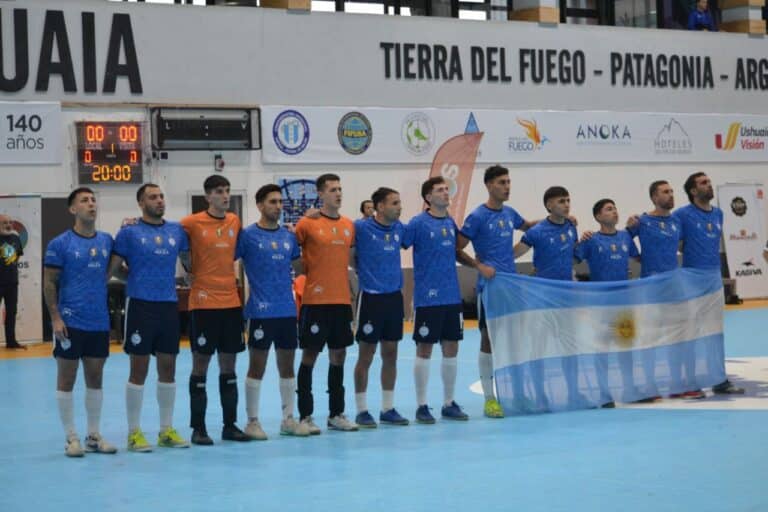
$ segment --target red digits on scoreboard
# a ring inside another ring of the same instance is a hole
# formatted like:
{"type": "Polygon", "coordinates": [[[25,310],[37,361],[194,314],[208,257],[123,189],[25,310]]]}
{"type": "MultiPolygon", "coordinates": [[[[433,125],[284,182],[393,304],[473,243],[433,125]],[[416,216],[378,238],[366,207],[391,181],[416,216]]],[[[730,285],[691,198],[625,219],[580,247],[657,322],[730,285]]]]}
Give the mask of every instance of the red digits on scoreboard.
{"type": "Polygon", "coordinates": [[[86,138],[87,142],[102,142],[104,139],[104,127],[101,125],[86,125],[86,138]]]}

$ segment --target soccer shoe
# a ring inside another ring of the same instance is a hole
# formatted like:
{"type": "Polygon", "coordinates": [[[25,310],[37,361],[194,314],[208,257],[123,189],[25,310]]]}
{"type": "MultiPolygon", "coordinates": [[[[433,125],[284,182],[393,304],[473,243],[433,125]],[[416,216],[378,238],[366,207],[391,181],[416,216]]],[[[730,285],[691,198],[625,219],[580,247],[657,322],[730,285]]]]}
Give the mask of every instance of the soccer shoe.
{"type": "Polygon", "coordinates": [[[280,435],[302,437],[306,437],[310,435],[310,428],[306,422],[298,422],[291,416],[282,420],[280,428],[280,435]]]}
{"type": "Polygon", "coordinates": [[[713,393],[718,394],[745,394],[745,389],[736,386],[728,380],[722,383],[712,387],[713,393]]]}
{"type": "Polygon", "coordinates": [[[405,426],[409,424],[409,420],[400,415],[397,410],[393,408],[389,410],[381,412],[379,420],[382,424],[405,426]]]}
{"type": "Polygon", "coordinates": [[[484,407],[484,416],[491,418],[503,418],[504,414],[503,410],[496,398],[489,398],[491,399],[486,399],[484,407]]]}
{"type": "Polygon", "coordinates": [[[371,414],[367,410],[361,412],[356,415],[355,423],[361,428],[368,429],[373,429],[377,428],[377,424],[375,420],[371,414]]]}
{"type": "Polygon", "coordinates": [[[442,418],[451,420],[464,421],[468,420],[469,417],[454,400],[448,405],[444,405],[441,410],[441,414],[442,418]]]}
{"type": "Polygon", "coordinates": [[[329,417],[327,421],[327,427],[331,430],[345,431],[346,432],[357,431],[359,427],[356,423],[349,421],[344,414],[339,414],[333,417],[329,417]]]}
{"type": "Polygon", "coordinates": [[[634,401],[634,402],[631,403],[638,404],[648,404],[657,402],[662,400],[662,396],[652,396],[654,397],[649,397],[634,401]]]}
{"type": "Polygon", "coordinates": [[[267,440],[267,436],[260,424],[258,420],[251,420],[247,425],[245,430],[245,434],[252,440],[267,440]]]}
{"type": "Polygon", "coordinates": [[[698,390],[688,391],[683,393],[682,396],[684,399],[693,400],[705,399],[706,398],[706,394],[700,389],[698,390]]]}
{"type": "Polygon", "coordinates": [[[206,429],[204,428],[202,429],[194,429],[192,434],[191,439],[192,444],[207,446],[213,445],[214,443],[212,439],[208,434],[206,429]]]}
{"type": "Polygon", "coordinates": [[[27,347],[24,345],[22,345],[17,342],[9,342],[7,343],[6,344],[6,349],[19,350],[27,350],[27,347]]]}
{"type": "Polygon", "coordinates": [[[190,443],[180,436],[180,435],[174,428],[169,426],[163,429],[158,435],[158,440],[157,444],[159,447],[176,448],[186,448],[190,447],[190,443]]]}
{"type": "Polygon", "coordinates": [[[417,423],[424,424],[434,424],[436,420],[430,411],[429,407],[426,405],[422,405],[417,408],[415,417],[417,423]]]}
{"type": "Polygon", "coordinates": [[[225,425],[222,430],[222,440],[234,441],[241,442],[247,442],[252,439],[236,426],[237,425],[231,424],[233,425],[225,425]]]}
{"type": "Polygon", "coordinates": [[[611,409],[616,408],[616,405],[614,401],[608,401],[610,402],[603,403],[600,407],[604,409],[611,409]]]}
{"type": "Polygon", "coordinates": [[[127,447],[129,451],[138,452],[152,452],[152,446],[148,442],[143,433],[140,429],[135,429],[134,431],[130,432],[128,436],[127,447]]]}
{"type": "Polygon", "coordinates": [[[95,433],[96,434],[91,433],[85,439],[85,451],[91,453],[113,454],[117,452],[117,448],[102,438],[101,434],[95,433]]]}
{"type": "Polygon", "coordinates": [[[85,453],[78,437],[76,433],[70,433],[67,437],[66,441],[65,450],[65,455],[68,457],[83,457],[85,453]]]}
{"type": "Polygon", "coordinates": [[[308,417],[301,419],[300,423],[305,425],[310,435],[321,435],[321,430],[317,424],[315,424],[312,417],[308,415],[308,417]]]}

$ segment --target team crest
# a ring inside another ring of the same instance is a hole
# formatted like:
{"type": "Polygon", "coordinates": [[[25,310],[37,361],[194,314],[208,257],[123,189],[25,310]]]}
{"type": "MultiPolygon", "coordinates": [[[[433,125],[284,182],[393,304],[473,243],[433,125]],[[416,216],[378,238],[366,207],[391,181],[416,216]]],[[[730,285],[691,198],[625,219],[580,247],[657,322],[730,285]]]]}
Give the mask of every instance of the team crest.
{"type": "Polygon", "coordinates": [[[173,237],[169,237],[168,242],[171,247],[175,247],[176,243],[175,239],[173,237]]]}
{"type": "Polygon", "coordinates": [[[659,225],[661,230],[665,230],[666,229],[666,225],[665,222],[661,221],[659,225]]]}
{"type": "Polygon", "coordinates": [[[310,332],[315,335],[319,333],[319,326],[317,323],[313,323],[310,328],[310,332]]]}
{"type": "Polygon", "coordinates": [[[612,252],[616,252],[617,251],[617,247],[616,244],[612,244],[610,245],[611,249],[612,252]]]}
{"type": "Polygon", "coordinates": [[[337,235],[338,233],[338,231],[336,227],[335,226],[331,228],[331,231],[333,235],[337,235]]]}
{"type": "Polygon", "coordinates": [[[228,233],[230,238],[234,238],[235,234],[233,229],[231,228],[230,228],[228,233]]]}
{"type": "Polygon", "coordinates": [[[263,330],[260,328],[258,328],[253,331],[253,335],[254,339],[259,340],[263,339],[265,334],[263,330]]]}
{"type": "Polygon", "coordinates": [[[285,242],[284,241],[283,246],[286,251],[289,251],[291,247],[290,244],[291,243],[285,242]]]}
{"type": "Polygon", "coordinates": [[[94,247],[89,250],[89,254],[91,257],[95,257],[98,255],[98,251],[97,248],[94,247]]]}
{"type": "Polygon", "coordinates": [[[419,334],[421,337],[425,337],[429,335],[430,330],[426,325],[422,325],[419,329],[419,334]]]}
{"type": "Polygon", "coordinates": [[[344,233],[345,237],[349,237],[351,234],[349,230],[345,228],[344,231],[344,233]]]}
{"type": "Polygon", "coordinates": [[[162,237],[158,235],[158,236],[155,237],[154,240],[157,246],[158,245],[162,245],[163,241],[162,237]]]}
{"type": "Polygon", "coordinates": [[[222,230],[221,228],[217,228],[216,231],[217,237],[221,237],[222,235],[222,230]]]}
{"type": "Polygon", "coordinates": [[[710,223],[708,223],[707,226],[707,231],[712,232],[713,230],[713,225],[710,223]]]}
{"type": "Polygon", "coordinates": [[[278,243],[276,241],[272,241],[271,244],[271,246],[273,250],[277,250],[278,248],[278,243]]]}
{"type": "Polygon", "coordinates": [[[201,335],[197,338],[197,342],[198,346],[202,347],[206,345],[207,341],[207,340],[204,335],[205,334],[199,334],[201,335]]]}
{"type": "Polygon", "coordinates": [[[499,219],[498,224],[501,229],[504,229],[505,225],[504,220],[500,220],[499,219]]]}
{"type": "Polygon", "coordinates": [[[363,327],[363,329],[362,329],[364,334],[369,335],[373,332],[373,325],[372,325],[369,320],[363,327]]]}
{"type": "Polygon", "coordinates": [[[442,235],[443,237],[447,237],[447,230],[446,228],[442,228],[442,235]]]}
{"type": "Polygon", "coordinates": [[[385,242],[389,242],[390,240],[390,234],[385,234],[385,242]]]}
{"type": "Polygon", "coordinates": [[[626,244],[622,244],[622,249],[624,253],[628,252],[628,246],[626,244]]]}
{"type": "Polygon", "coordinates": [[[131,336],[130,340],[133,345],[135,346],[140,344],[142,340],[142,338],[138,331],[135,331],[131,336]]]}
{"type": "Polygon", "coordinates": [[[565,242],[566,240],[566,236],[564,233],[560,235],[561,241],[561,242],[565,242]]]}
{"type": "Polygon", "coordinates": [[[395,234],[394,236],[394,240],[397,242],[401,241],[400,240],[400,238],[398,234],[395,234]]]}
{"type": "Polygon", "coordinates": [[[108,256],[108,251],[106,249],[102,249],[102,256],[105,258],[109,257],[108,256]]]}

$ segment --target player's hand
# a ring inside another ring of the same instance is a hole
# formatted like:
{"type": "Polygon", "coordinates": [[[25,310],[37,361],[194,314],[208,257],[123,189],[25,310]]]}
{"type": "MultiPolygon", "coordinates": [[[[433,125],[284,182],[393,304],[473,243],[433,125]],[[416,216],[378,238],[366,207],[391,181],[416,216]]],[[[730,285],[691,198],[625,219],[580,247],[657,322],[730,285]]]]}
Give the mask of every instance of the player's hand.
{"type": "Polygon", "coordinates": [[[65,324],[61,318],[59,318],[52,321],[53,331],[55,338],[62,340],[68,339],[68,333],[67,328],[65,324]]]}
{"type": "Polygon", "coordinates": [[[580,239],[580,243],[583,243],[591,239],[595,232],[591,231],[584,231],[580,239]]]}
{"type": "Polygon", "coordinates": [[[304,216],[308,218],[315,219],[316,219],[320,218],[321,214],[320,215],[320,210],[316,208],[310,208],[305,211],[304,216]]]}
{"type": "Polygon", "coordinates": [[[493,267],[481,263],[477,263],[477,268],[480,273],[485,279],[490,280],[494,278],[497,270],[493,267]]]}
{"type": "Polygon", "coordinates": [[[187,286],[191,288],[193,284],[194,278],[193,274],[191,273],[187,273],[185,277],[185,282],[187,286]]]}
{"type": "Polygon", "coordinates": [[[574,216],[569,216],[568,219],[574,226],[578,226],[578,221],[576,217],[574,216]]]}
{"type": "Polygon", "coordinates": [[[121,227],[125,227],[125,226],[138,224],[139,218],[135,217],[127,217],[122,219],[121,227]]]}
{"type": "Polygon", "coordinates": [[[639,215],[635,214],[633,214],[627,219],[627,223],[626,226],[629,230],[629,228],[633,228],[639,224],[640,223],[640,219],[639,215]]]}
{"type": "Polygon", "coordinates": [[[290,233],[294,233],[294,235],[296,231],[295,229],[295,225],[291,223],[284,223],[282,226],[287,229],[290,233]]]}

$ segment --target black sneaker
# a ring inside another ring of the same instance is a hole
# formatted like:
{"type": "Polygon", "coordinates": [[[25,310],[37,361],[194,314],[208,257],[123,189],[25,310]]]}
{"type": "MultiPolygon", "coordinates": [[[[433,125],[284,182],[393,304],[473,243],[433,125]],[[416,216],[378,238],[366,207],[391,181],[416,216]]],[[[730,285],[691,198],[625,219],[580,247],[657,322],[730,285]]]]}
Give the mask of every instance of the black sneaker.
{"type": "Polygon", "coordinates": [[[713,393],[718,394],[745,394],[745,389],[736,386],[728,380],[713,387],[712,389],[713,393]]]}
{"type": "Polygon", "coordinates": [[[225,425],[222,430],[222,440],[234,441],[243,442],[247,442],[251,440],[246,434],[235,425],[225,425]]]}
{"type": "Polygon", "coordinates": [[[601,408],[608,409],[610,408],[611,409],[616,407],[614,400],[609,402],[607,402],[601,405],[601,408]]]}
{"type": "Polygon", "coordinates": [[[27,350],[27,347],[18,343],[19,342],[10,342],[6,343],[6,348],[10,350],[27,350]]]}
{"type": "Polygon", "coordinates": [[[200,445],[209,446],[214,444],[212,438],[210,437],[205,429],[194,429],[191,437],[191,441],[193,444],[200,445]]]}

